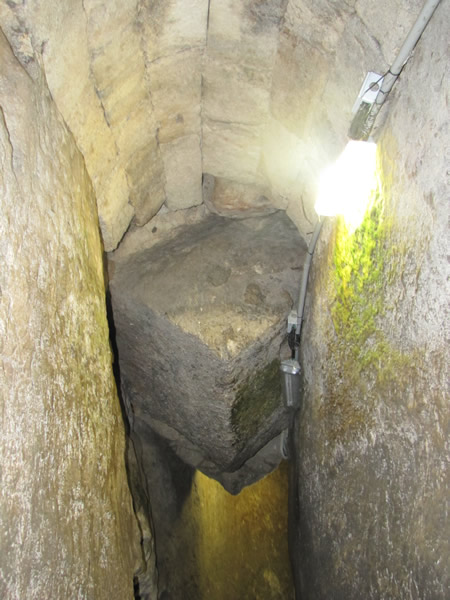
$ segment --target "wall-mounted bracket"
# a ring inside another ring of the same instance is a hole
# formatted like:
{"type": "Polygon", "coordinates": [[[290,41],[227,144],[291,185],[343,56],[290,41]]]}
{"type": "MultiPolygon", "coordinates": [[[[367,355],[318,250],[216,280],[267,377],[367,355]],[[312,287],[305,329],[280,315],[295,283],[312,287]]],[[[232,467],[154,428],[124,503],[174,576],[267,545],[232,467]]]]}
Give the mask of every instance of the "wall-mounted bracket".
{"type": "Polygon", "coordinates": [[[360,90],[357,98],[353,106],[352,111],[353,115],[357,113],[362,103],[363,102],[367,104],[372,105],[375,103],[377,96],[383,82],[383,76],[375,72],[368,72],[365,78],[360,90]]]}
{"type": "Polygon", "coordinates": [[[292,327],[296,327],[295,328],[298,333],[300,330],[300,319],[296,311],[292,310],[289,314],[288,316],[287,325],[287,332],[291,334],[292,328],[292,327]]]}

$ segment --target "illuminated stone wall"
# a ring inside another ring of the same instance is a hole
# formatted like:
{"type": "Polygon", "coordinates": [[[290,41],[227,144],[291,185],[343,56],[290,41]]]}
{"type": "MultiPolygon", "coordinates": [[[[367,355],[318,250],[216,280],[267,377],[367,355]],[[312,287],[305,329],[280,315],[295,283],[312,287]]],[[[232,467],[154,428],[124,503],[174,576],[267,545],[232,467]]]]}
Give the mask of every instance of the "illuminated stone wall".
{"type": "Polygon", "coordinates": [[[0,597],[5,600],[59,598],[133,599],[133,574],[140,565],[140,537],[133,512],[124,463],[125,441],[123,421],[112,372],[106,315],[102,255],[95,199],[82,157],[53,102],[35,56],[28,74],[16,59],[0,31],[0,159],[2,176],[0,180],[0,355],[0,597]]]}
{"type": "Polygon", "coordinates": [[[191,487],[178,516],[172,523],[171,533],[173,537],[171,555],[166,566],[168,570],[167,587],[168,598],[183,598],[183,600],[245,598],[272,600],[293,600],[293,585],[288,551],[287,532],[287,492],[288,488],[287,465],[283,462],[278,470],[234,496],[225,491],[220,484],[197,471],[193,477],[191,487]]]}
{"type": "Polygon", "coordinates": [[[40,56],[51,92],[82,153],[95,191],[105,249],[109,252],[117,246],[130,224],[141,226],[150,221],[162,206],[173,212],[203,203],[202,176],[207,173],[215,184],[211,202],[225,215],[277,207],[286,210],[304,236],[310,231],[316,217],[313,208],[318,171],[338,154],[344,144],[354,102],[367,70],[386,71],[422,5],[422,0],[355,0],[343,2],[320,0],[190,0],[188,7],[183,0],[80,0],[24,2],[12,1],[0,3],[1,24],[19,60],[30,67],[33,52],[40,56]]]}
{"type": "Polygon", "coordinates": [[[302,346],[307,390],[298,426],[298,477],[300,508],[295,539],[298,556],[296,576],[304,600],[405,598],[444,599],[448,592],[448,523],[445,506],[448,495],[449,423],[448,342],[449,332],[447,244],[448,240],[448,116],[443,77],[448,68],[446,24],[450,17],[449,3],[443,3],[437,10],[390,97],[387,123],[378,138],[378,191],[361,227],[351,234],[342,221],[325,225],[315,260],[302,346]]]}

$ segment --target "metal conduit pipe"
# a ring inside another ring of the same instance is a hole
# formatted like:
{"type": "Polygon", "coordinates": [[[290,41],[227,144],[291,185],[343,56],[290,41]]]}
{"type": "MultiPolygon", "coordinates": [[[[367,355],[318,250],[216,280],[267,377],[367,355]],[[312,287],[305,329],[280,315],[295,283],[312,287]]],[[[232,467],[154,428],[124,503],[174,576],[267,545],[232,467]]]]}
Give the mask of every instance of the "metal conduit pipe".
{"type": "MultiPolygon", "coordinates": [[[[316,225],[314,230],[308,247],[306,260],[304,265],[301,285],[297,309],[297,311],[292,310],[288,318],[288,339],[292,354],[291,359],[283,360],[280,366],[280,370],[282,377],[283,395],[286,406],[295,410],[299,408],[301,397],[301,371],[299,361],[299,350],[301,330],[304,317],[304,310],[308,279],[313,255],[323,222],[319,220],[316,225]]],[[[286,451],[286,438],[282,438],[283,456],[286,451]]]]}
{"type": "MultiPolygon", "coordinates": [[[[353,120],[349,132],[350,139],[366,140],[369,138],[376,118],[383,104],[406,63],[410,57],[413,50],[437,7],[441,0],[427,0],[404,42],[395,60],[392,64],[388,71],[382,78],[382,83],[375,100],[361,125],[361,116],[358,113],[353,120]]],[[[362,105],[360,110],[364,110],[364,105],[362,105]]]]}
{"type": "MultiPolygon", "coordinates": [[[[304,310],[308,280],[310,268],[317,241],[324,221],[319,220],[316,225],[309,244],[305,264],[303,270],[301,286],[299,296],[297,312],[298,317],[297,321],[298,329],[296,333],[300,338],[302,325],[304,318],[304,310]]],[[[298,349],[297,347],[296,354],[298,358],[298,349]]]]}

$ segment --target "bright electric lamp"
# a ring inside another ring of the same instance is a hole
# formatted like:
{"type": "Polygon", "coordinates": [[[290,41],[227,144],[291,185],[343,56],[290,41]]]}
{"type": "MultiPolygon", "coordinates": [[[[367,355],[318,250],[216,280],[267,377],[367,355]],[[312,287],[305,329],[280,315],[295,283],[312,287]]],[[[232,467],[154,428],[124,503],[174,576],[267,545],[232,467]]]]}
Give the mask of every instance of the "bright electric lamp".
{"type": "Polygon", "coordinates": [[[333,165],[326,169],[320,177],[318,194],[315,206],[316,211],[319,215],[328,216],[342,215],[349,226],[355,229],[361,224],[371,197],[371,192],[375,189],[376,181],[376,144],[371,142],[351,140],[333,165]]]}

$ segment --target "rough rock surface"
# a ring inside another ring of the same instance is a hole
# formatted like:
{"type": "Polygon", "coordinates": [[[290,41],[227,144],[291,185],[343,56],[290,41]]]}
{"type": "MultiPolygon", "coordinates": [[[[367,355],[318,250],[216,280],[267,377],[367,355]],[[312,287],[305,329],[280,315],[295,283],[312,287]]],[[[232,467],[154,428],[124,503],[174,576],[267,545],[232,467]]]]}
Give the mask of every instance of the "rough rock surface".
{"type": "Polygon", "coordinates": [[[270,195],[270,190],[265,186],[252,185],[239,183],[221,178],[214,177],[206,173],[203,176],[203,201],[209,210],[216,214],[236,218],[262,215],[271,213],[277,211],[273,204],[269,199],[270,195]]]}
{"type": "Polygon", "coordinates": [[[233,220],[211,215],[199,223],[181,229],[169,240],[132,254],[110,255],[114,270],[110,284],[123,389],[133,412],[131,419],[151,428],[173,443],[177,452],[186,462],[211,474],[236,470],[287,425],[288,414],[281,400],[279,368],[280,348],[285,332],[285,319],[298,293],[305,248],[296,229],[282,211],[266,217],[233,220]]]}
{"type": "Polygon", "coordinates": [[[17,60],[0,31],[0,261],[0,479],[0,597],[5,600],[59,598],[133,599],[133,575],[141,564],[139,537],[124,465],[125,433],[112,370],[106,317],[102,254],[94,193],[82,158],[52,99],[35,56],[34,77],[30,77],[17,60]]]}
{"type": "Polygon", "coordinates": [[[298,431],[298,518],[296,532],[297,576],[302,598],[313,600],[403,598],[442,600],[448,597],[449,571],[448,541],[450,536],[447,510],[449,494],[449,351],[448,216],[448,101],[444,80],[449,68],[448,41],[449,3],[441,2],[395,89],[386,126],[379,140],[379,193],[368,216],[357,231],[349,235],[342,222],[326,228],[314,262],[310,305],[304,331],[303,353],[307,391],[298,431]]]}
{"type": "Polygon", "coordinates": [[[239,599],[289,600],[293,598],[292,577],[288,553],[287,516],[288,471],[285,463],[277,470],[235,496],[228,494],[220,484],[189,467],[178,458],[164,440],[140,436],[138,444],[139,454],[152,498],[152,513],[155,524],[155,539],[158,558],[158,580],[160,597],[183,600],[196,600],[203,598],[218,600],[239,599]]]}
{"type": "MultiPolygon", "coordinates": [[[[33,52],[41,56],[51,93],[82,152],[96,195],[105,250],[114,250],[130,224],[146,225],[164,203],[173,211],[200,204],[202,173],[207,173],[229,183],[231,187],[243,186],[235,197],[235,208],[259,208],[261,187],[272,206],[285,209],[304,235],[308,233],[315,218],[313,210],[318,172],[334,158],[344,144],[351,117],[351,109],[367,70],[385,72],[421,7],[422,0],[330,2],[326,0],[197,0],[187,3],[182,0],[67,0],[56,5],[49,0],[35,3],[11,1],[0,3],[1,24],[22,64],[31,71],[33,52]]],[[[225,194],[228,206],[231,194],[225,194]]]]}
{"type": "MultiPolygon", "coordinates": [[[[202,173],[219,181],[210,210],[233,216],[274,207],[284,209],[306,238],[316,219],[313,207],[319,171],[337,156],[345,143],[354,100],[367,70],[386,71],[423,4],[423,0],[241,0],[77,0],[29,2],[10,0],[0,2],[0,25],[31,82],[46,80],[52,97],[83,158],[93,189],[87,195],[96,202],[105,249],[114,249],[131,223],[135,247],[160,240],[165,229],[183,220],[187,204],[198,204],[202,173]]],[[[387,222],[394,236],[382,246],[402,263],[388,273],[383,297],[390,311],[380,314],[378,325],[391,346],[388,362],[369,363],[392,388],[376,388],[372,373],[349,377],[356,387],[351,390],[340,364],[353,347],[329,318],[336,304],[331,246],[319,250],[314,282],[314,312],[305,334],[311,341],[305,353],[310,394],[301,426],[300,492],[306,518],[301,524],[304,597],[375,597],[442,598],[443,533],[441,490],[446,488],[441,465],[449,462],[441,431],[447,435],[447,357],[440,343],[447,307],[442,275],[448,267],[442,247],[448,236],[443,200],[449,192],[445,176],[448,160],[447,95],[444,27],[449,23],[448,2],[444,0],[378,118],[378,126],[391,115],[383,146],[383,173],[387,173],[384,190],[392,190],[393,202],[386,201],[387,222]],[[424,55],[419,48],[425,40],[436,45],[424,55]],[[319,587],[334,581],[333,590],[319,587]]],[[[79,576],[60,553],[58,563],[46,560],[52,529],[34,521],[36,536],[27,540],[31,515],[43,494],[31,475],[31,454],[49,465],[54,455],[42,456],[42,441],[49,438],[64,456],[89,456],[84,488],[53,485],[46,507],[58,506],[62,539],[102,540],[116,510],[103,512],[100,526],[94,517],[99,497],[88,495],[87,488],[115,489],[95,469],[97,443],[122,457],[112,397],[101,343],[92,344],[93,321],[84,318],[99,298],[80,301],[98,267],[96,250],[84,241],[94,235],[76,199],[88,185],[80,156],[59,119],[23,110],[35,97],[29,88],[14,88],[17,113],[4,110],[2,116],[2,170],[6,187],[19,178],[17,166],[31,172],[23,197],[33,203],[2,196],[2,216],[7,215],[0,243],[6,249],[0,277],[10,278],[0,291],[8,319],[29,317],[30,322],[16,331],[7,319],[0,336],[8,352],[6,379],[20,399],[6,403],[6,414],[16,431],[41,432],[31,451],[27,435],[3,447],[8,465],[29,461],[16,477],[17,488],[26,495],[19,520],[8,496],[7,505],[24,538],[24,548],[0,553],[18,561],[14,573],[23,583],[18,595],[28,598],[29,558],[41,553],[32,573],[40,595],[42,579],[62,575],[68,583],[79,576]],[[40,209],[40,190],[47,176],[56,179],[45,208],[40,209]],[[36,401],[50,393],[52,409],[41,420],[36,401]],[[22,120],[30,133],[20,145],[13,130],[22,120]],[[77,514],[59,508],[64,493],[77,514]],[[73,210],[80,212],[82,227],[74,227],[73,210]],[[47,277],[58,282],[54,287],[41,291],[47,277]],[[33,359],[16,360],[23,348],[33,359]],[[66,423],[73,435],[62,440],[66,423]],[[30,134],[38,122],[42,135],[30,134]],[[26,167],[27,150],[35,162],[26,167]],[[84,173],[81,178],[70,176],[74,169],[84,173]],[[14,294],[4,290],[18,281],[14,294]],[[68,192],[61,200],[58,185],[68,192]]],[[[204,460],[196,446],[160,421],[160,427],[195,460],[204,460]]],[[[43,482],[54,481],[68,465],[61,459],[59,468],[38,468],[43,482]]],[[[73,544],[81,561],[79,581],[86,581],[85,545],[73,544]]],[[[90,564],[98,566],[105,558],[98,544],[90,564]]],[[[205,211],[202,205],[188,214],[193,223],[205,211]]],[[[99,462],[113,469],[105,449],[99,462]]],[[[362,304],[371,307],[371,294],[362,293],[362,304]]],[[[121,568],[115,568],[110,582],[112,586],[121,568]]]]}

